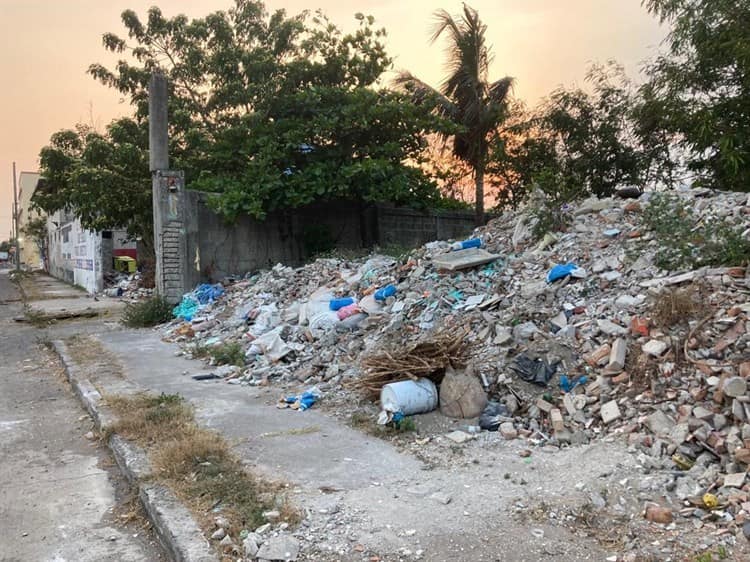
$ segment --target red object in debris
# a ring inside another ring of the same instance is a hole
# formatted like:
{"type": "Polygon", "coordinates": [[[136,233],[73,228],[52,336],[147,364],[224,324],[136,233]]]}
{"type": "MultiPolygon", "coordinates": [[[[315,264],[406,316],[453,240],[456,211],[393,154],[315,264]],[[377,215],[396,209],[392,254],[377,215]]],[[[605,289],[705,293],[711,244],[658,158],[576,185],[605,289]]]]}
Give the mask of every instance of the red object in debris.
{"type": "Polygon", "coordinates": [[[630,325],[630,330],[632,335],[637,336],[649,336],[649,327],[650,321],[646,318],[636,316],[632,318],[630,325]]]}

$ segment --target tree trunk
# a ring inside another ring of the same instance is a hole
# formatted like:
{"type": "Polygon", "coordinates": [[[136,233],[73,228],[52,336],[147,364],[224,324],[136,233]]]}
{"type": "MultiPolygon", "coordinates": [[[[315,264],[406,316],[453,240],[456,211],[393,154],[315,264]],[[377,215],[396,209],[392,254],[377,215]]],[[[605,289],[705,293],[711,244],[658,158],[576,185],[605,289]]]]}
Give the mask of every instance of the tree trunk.
{"type": "Polygon", "coordinates": [[[475,173],[475,220],[476,226],[482,226],[484,222],[484,165],[476,166],[475,173]]]}

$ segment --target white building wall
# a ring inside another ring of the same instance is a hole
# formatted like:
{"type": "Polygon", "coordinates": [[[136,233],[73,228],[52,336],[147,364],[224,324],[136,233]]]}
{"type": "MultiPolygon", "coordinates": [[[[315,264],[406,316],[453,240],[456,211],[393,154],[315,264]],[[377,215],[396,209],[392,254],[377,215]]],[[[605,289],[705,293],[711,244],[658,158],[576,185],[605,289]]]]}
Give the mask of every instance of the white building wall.
{"type": "Polygon", "coordinates": [[[103,288],[102,239],[101,234],[84,229],[79,220],[75,219],[63,212],[58,212],[48,218],[49,236],[49,273],[70,283],[79,285],[89,292],[100,292],[103,288]]]}

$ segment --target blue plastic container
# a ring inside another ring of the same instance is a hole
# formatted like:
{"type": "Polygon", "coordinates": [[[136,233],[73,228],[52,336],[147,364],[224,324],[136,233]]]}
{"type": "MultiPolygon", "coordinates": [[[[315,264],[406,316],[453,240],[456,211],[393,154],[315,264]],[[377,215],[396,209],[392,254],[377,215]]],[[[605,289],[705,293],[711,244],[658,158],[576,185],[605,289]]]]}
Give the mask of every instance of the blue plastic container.
{"type": "Polygon", "coordinates": [[[480,238],[474,238],[451,244],[452,250],[456,251],[464,249],[475,248],[481,248],[482,242],[480,238]]]}

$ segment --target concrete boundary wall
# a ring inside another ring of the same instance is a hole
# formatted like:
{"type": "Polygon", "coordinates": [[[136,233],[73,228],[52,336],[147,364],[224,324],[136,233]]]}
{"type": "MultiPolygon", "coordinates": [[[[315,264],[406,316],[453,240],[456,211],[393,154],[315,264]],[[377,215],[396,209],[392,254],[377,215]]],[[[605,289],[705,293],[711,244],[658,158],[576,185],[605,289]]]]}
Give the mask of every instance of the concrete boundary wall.
{"type": "Polygon", "coordinates": [[[352,249],[394,245],[408,247],[415,247],[432,240],[464,237],[472,232],[474,217],[472,212],[426,212],[384,204],[370,205],[359,205],[355,202],[343,201],[316,204],[286,212],[270,214],[263,222],[244,215],[233,223],[228,223],[207,206],[209,194],[186,189],[185,213],[185,252],[187,256],[186,290],[201,282],[221,280],[225,276],[271,267],[277,263],[288,265],[299,265],[317,251],[329,247],[352,249]]]}

